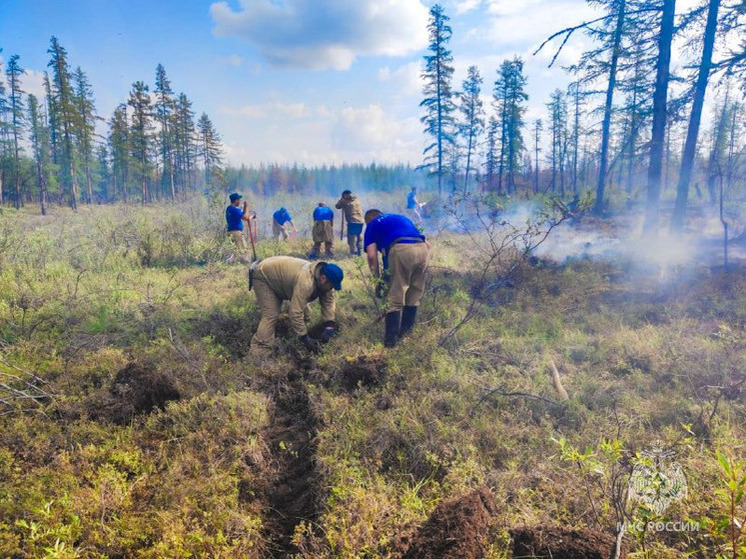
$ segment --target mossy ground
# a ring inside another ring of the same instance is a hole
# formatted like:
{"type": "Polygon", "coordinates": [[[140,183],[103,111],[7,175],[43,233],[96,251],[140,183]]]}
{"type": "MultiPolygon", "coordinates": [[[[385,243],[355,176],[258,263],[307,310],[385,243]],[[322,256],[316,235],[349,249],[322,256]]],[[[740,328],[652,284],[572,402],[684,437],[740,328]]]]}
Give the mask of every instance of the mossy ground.
{"type": "MultiPolygon", "coordinates": [[[[315,359],[301,358],[293,335],[280,335],[277,359],[258,365],[246,354],[259,314],[247,288],[246,265],[228,262],[232,248],[222,231],[222,210],[196,202],[168,207],[91,207],[75,213],[57,208],[47,217],[4,210],[0,216],[0,373],[6,389],[0,396],[0,557],[112,557],[262,557],[276,552],[278,535],[270,497],[279,477],[304,461],[311,481],[297,486],[316,500],[282,545],[305,557],[382,557],[402,554],[401,534],[415,534],[439,504],[489,488],[494,525],[479,535],[486,556],[511,557],[510,529],[538,526],[615,532],[614,482],[629,477],[635,453],[650,449],[657,440],[672,450],[688,481],[689,498],[666,509],[666,519],[698,520],[701,531],[627,537],[631,552],[643,557],[713,556],[727,551],[726,510],[719,492],[724,484],[714,450],[727,449],[735,459],[744,457],[746,273],[736,265],[729,273],[694,263],[666,277],[623,261],[581,260],[562,265],[540,260],[520,265],[504,288],[489,293],[475,285],[481,258],[464,237],[448,232],[435,234],[431,275],[415,332],[392,351],[381,347],[383,309],[374,297],[363,258],[340,257],[346,280],[338,301],[339,334],[315,359]],[[302,382],[310,432],[311,457],[274,427],[281,389],[302,382]],[[137,408],[120,380],[156,382],[170,396],[137,408]],[[553,386],[549,362],[555,362],[570,399],[562,402],[553,386]],[[473,318],[449,336],[477,296],[482,298],[473,318]],[[617,455],[603,450],[610,440],[620,443],[617,455]],[[580,450],[574,461],[557,443],[580,450]]],[[[264,238],[258,244],[260,256],[282,253],[304,256],[311,243],[300,235],[283,244],[264,238]]],[[[346,245],[338,241],[337,254],[346,254],[346,245]]]]}

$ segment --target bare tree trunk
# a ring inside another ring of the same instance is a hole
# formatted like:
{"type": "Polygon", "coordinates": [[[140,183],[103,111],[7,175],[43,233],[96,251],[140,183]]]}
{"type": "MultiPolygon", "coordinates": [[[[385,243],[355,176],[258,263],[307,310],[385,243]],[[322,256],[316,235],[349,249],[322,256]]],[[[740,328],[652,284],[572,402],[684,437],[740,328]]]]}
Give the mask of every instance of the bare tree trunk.
{"type": "Polygon", "coordinates": [[[580,112],[579,107],[580,93],[579,86],[576,82],[575,89],[575,111],[574,120],[573,155],[572,191],[574,195],[578,193],[578,166],[579,144],[580,126],[579,121],[580,112]]]}
{"type": "Polygon", "coordinates": [[[662,174],[663,151],[665,136],[667,109],[667,91],[669,79],[669,71],[671,55],[671,47],[674,31],[675,0],[663,0],[661,27],[658,42],[659,53],[656,65],[656,79],[653,97],[653,118],[649,165],[648,170],[648,185],[645,221],[643,227],[643,234],[647,236],[657,236],[659,225],[659,203],[662,174]]]}
{"type": "Polygon", "coordinates": [[[538,196],[539,190],[539,134],[539,128],[537,123],[535,130],[535,156],[534,161],[535,165],[534,176],[535,174],[534,189],[534,194],[538,196]]]}
{"type": "Polygon", "coordinates": [[[622,0],[619,6],[609,73],[609,80],[606,93],[606,97],[602,127],[602,138],[599,167],[599,171],[595,205],[594,206],[594,214],[599,215],[603,214],[605,186],[608,162],[608,152],[610,133],[611,116],[613,105],[613,96],[616,85],[616,74],[620,50],[621,41],[625,16],[625,0],[622,0]]]}
{"type": "Polygon", "coordinates": [[[712,55],[717,27],[717,16],[721,0],[709,0],[707,21],[704,34],[702,59],[699,67],[697,81],[695,87],[692,107],[685,145],[683,152],[678,184],[676,201],[671,223],[671,230],[676,231],[682,231],[685,222],[688,194],[695,157],[698,134],[705,95],[711,68],[712,55]]]}
{"type": "Polygon", "coordinates": [[[74,164],[70,156],[69,167],[69,171],[71,178],[71,207],[73,210],[77,210],[77,205],[79,194],[79,188],[76,174],[74,164]]]}

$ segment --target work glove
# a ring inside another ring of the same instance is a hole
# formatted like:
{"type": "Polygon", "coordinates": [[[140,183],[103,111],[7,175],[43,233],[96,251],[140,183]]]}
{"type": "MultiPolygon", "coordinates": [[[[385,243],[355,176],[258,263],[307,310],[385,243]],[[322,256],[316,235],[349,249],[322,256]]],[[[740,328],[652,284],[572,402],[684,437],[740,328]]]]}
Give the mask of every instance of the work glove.
{"type": "Polygon", "coordinates": [[[386,291],[390,280],[390,276],[387,270],[384,270],[382,274],[380,279],[378,279],[375,290],[375,294],[377,298],[381,299],[385,297],[386,291]]]}
{"type": "Polygon", "coordinates": [[[385,295],[386,289],[386,284],[379,280],[376,285],[375,290],[375,294],[376,298],[381,299],[383,299],[385,295]]]}
{"type": "Polygon", "coordinates": [[[299,337],[299,340],[305,348],[311,352],[318,352],[320,349],[320,342],[312,338],[307,334],[299,337]]]}
{"type": "Polygon", "coordinates": [[[324,324],[326,325],[320,337],[320,341],[323,343],[329,342],[336,334],[336,329],[334,324],[331,320],[324,324]]]}

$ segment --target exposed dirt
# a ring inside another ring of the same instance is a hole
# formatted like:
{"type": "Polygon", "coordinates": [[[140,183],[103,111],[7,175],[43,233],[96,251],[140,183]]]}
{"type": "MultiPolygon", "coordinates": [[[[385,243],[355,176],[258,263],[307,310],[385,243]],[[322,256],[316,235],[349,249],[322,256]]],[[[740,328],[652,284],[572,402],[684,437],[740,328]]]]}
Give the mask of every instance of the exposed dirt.
{"type": "Polygon", "coordinates": [[[95,409],[90,409],[90,415],[95,419],[107,419],[118,424],[127,424],[137,415],[151,412],[156,409],[164,409],[167,402],[180,399],[180,393],[168,376],[145,365],[131,362],[118,372],[108,389],[108,394],[104,397],[102,402],[97,402],[95,409]]]}
{"type": "MultiPolygon", "coordinates": [[[[513,541],[513,555],[515,559],[524,558],[581,559],[610,559],[615,546],[615,538],[609,534],[590,529],[568,529],[551,526],[537,526],[509,530],[513,541]]],[[[624,549],[619,557],[626,557],[624,549]]]]}
{"type": "Polygon", "coordinates": [[[409,547],[401,554],[402,559],[476,559],[484,557],[486,543],[495,518],[496,508],[492,496],[486,488],[480,488],[462,497],[445,501],[439,504],[429,518],[419,529],[410,542],[403,539],[399,544],[409,547]]]}
{"type": "Polygon", "coordinates": [[[386,373],[387,363],[383,357],[362,355],[350,361],[342,368],[339,379],[340,384],[346,391],[350,392],[360,387],[364,387],[382,384],[386,373]]]}
{"type": "Polygon", "coordinates": [[[301,522],[313,522],[317,515],[317,485],[315,463],[317,419],[311,407],[305,382],[300,374],[294,372],[274,382],[266,390],[273,400],[269,425],[264,435],[271,452],[274,472],[273,481],[263,498],[268,505],[265,527],[273,557],[287,557],[299,552],[291,541],[296,527],[301,522]]]}

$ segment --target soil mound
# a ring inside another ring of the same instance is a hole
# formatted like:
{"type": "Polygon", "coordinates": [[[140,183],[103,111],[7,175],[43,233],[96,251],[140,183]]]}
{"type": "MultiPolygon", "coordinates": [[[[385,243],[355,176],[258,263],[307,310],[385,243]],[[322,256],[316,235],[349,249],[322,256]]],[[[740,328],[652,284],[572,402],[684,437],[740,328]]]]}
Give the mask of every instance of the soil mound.
{"type": "Polygon", "coordinates": [[[100,411],[100,415],[118,424],[126,424],[137,414],[149,413],[155,409],[164,409],[167,402],[173,400],[179,400],[181,396],[171,379],[164,374],[142,365],[135,363],[129,363],[125,368],[119,371],[109,387],[108,397],[100,411]]]}
{"type": "MultiPolygon", "coordinates": [[[[615,547],[615,539],[612,535],[590,529],[570,529],[548,526],[539,526],[530,528],[511,529],[510,533],[513,540],[513,557],[547,558],[558,559],[609,559],[615,547]]],[[[621,557],[626,556],[623,552],[621,557]]]]}
{"type": "Polygon", "coordinates": [[[363,355],[354,359],[348,361],[342,369],[340,376],[340,384],[346,391],[351,392],[360,387],[364,387],[381,384],[385,376],[387,365],[386,360],[378,356],[369,356],[363,355]]]}
{"type": "Polygon", "coordinates": [[[414,537],[406,552],[402,555],[402,559],[478,559],[484,557],[485,548],[496,510],[492,496],[486,488],[480,488],[462,497],[445,501],[439,504],[428,520],[421,527],[414,537]]]}

